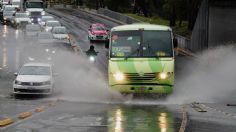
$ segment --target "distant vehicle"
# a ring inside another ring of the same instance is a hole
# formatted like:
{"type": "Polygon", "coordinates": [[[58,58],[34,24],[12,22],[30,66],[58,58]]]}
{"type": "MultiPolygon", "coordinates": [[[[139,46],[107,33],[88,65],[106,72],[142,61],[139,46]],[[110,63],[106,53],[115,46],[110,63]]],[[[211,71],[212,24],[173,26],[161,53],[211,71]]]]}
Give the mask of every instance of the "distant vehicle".
{"type": "Polygon", "coordinates": [[[16,8],[20,8],[21,1],[19,0],[12,0],[11,5],[16,8]]]}
{"type": "Polygon", "coordinates": [[[50,21],[46,21],[45,27],[45,31],[50,32],[51,31],[53,27],[60,26],[61,26],[60,22],[56,20],[48,20],[50,21]]]}
{"type": "Polygon", "coordinates": [[[174,67],[175,58],[174,55],[174,47],[177,46],[173,38],[172,28],[166,26],[147,24],[132,24],[130,25],[124,25],[115,27],[111,29],[111,40],[109,46],[109,53],[108,70],[109,86],[113,89],[125,94],[137,94],[141,93],[165,95],[169,94],[173,91],[174,83],[174,74],[175,76],[174,67]]]}
{"type": "Polygon", "coordinates": [[[62,26],[55,26],[57,27],[53,27],[51,32],[52,32],[54,38],[57,39],[57,42],[62,42],[63,43],[70,44],[70,38],[68,33],[66,27],[62,26]]]}
{"type": "Polygon", "coordinates": [[[6,24],[11,23],[12,17],[13,19],[13,14],[16,12],[15,7],[14,7],[10,5],[5,5],[2,10],[3,14],[3,21],[4,19],[3,23],[6,24]]]}
{"type": "Polygon", "coordinates": [[[31,23],[31,21],[28,15],[26,14],[28,13],[22,12],[16,12],[13,16],[12,23],[13,27],[17,28],[23,26],[24,28],[27,24],[31,23]]]}
{"type": "Polygon", "coordinates": [[[55,38],[54,40],[53,36],[51,32],[42,32],[38,33],[38,43],[41,44],[53,44],[55,42],[55,38]]]}
{"type": "Polygon", "coordinates": [[[105,24],[95,23],[97,24],[92,24],[89,29],[88,32],[88,37],[91,42],[95,40],[108,40],[109,38],[109,30],[107,30],[105,26],[103,25],[105,24]]]}
{"type": "Polygon", "coordinates": [[[54,82],[54,74],[52,69],[52,65],[47,63],[26,63],[28,64],[24,64],[21,68],[18,73],[15,73],[16,78],[13,83],[13,93],[16,94],[52,94],[53,90],[54,82]]]}
{"type": "Polygon", "coordinates": [[[40,25],[36,24],[27,24],[25,30],[25,38],[28,39],[33,38],[37,38],[38,33],[41,32],[41,28],[40,25]]]}
{"type": "Polygon", "coordinates": [[[29,15],[31,19],[32,23],[33,23],[37,24],[41,22],[41,19],[44,14],[45,16],[44,6],[43,1],[39,0],[27,0],[24,5],[24,8],[25,10],[29,15]]]}
{"type": "Polygon", "coordinates": [[[42,16],[42,19],[40,23],[41,26],[45,26],[46,22],[46,21],[53,20],[54,20],[54,17],[52,16],[42,16]]]}
{"type": "Polygon", "coordinates": [[[4,5],[5,5],[9,4],[9,0],[1,0],[1,4],[4,5]]]}

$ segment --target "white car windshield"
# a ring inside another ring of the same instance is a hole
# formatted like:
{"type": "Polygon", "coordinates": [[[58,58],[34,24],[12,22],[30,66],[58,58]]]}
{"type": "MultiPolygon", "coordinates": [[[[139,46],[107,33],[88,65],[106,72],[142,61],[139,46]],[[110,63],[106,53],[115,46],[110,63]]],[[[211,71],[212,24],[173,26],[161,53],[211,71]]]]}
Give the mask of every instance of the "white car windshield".
{"type": "Polygon", "coordinates": [[[62,25],[58,22],[47,22],[46,26],[51,27],[60,26],[62,25]]]}
{"type": "Polygon", "coordinates": [[[52,33],[57,34],[67,34],[66,28],[53,28],[52,33]]]}
{"type": "Polygon", "coordinates": [[[6,7],[5,6],[4,11],[15,11],[15,7],[6,7]]]}
{"type": "Polygon", "coordinates": [[[25,66],[23,67],[22,67],[19,73],[19,75],[50,75],[50,67],[46,66],[25,66]]]}
{"type": "Polygon", "coordinates": [[[16,13],[15,17],[18,18],[25,18],[29,16],[25,13],[16,13]]]}
{"type": "Polygon", "coordinates": [[[4,16],[11,16],[15,13],[11,11],[6,11],[8,12],[4,12],[3,15],[4,16]]]}

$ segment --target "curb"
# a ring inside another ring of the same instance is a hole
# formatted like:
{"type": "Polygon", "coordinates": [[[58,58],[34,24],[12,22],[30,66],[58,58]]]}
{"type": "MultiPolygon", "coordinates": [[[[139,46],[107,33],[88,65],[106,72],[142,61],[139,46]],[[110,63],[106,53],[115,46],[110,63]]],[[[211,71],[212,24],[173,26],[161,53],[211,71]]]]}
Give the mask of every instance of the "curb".
{"type": "Polygon", "coordinates": [[[60,100],[55,100],[57,101],[52,101],[45,104],[46,105],[41,105],[31,110],[17,114],[16,116],[12,116],[12,118],[8,117],[3,117],[2,120],[0,116],[0,131],[5,129],[12,125],[15,125],[22,121],[23,121],[33,116],[34,115],[36,115],[40,113],[41,112],[45,111],[45,110],[53,107],[57,105],[55,104],[60,100]]]}

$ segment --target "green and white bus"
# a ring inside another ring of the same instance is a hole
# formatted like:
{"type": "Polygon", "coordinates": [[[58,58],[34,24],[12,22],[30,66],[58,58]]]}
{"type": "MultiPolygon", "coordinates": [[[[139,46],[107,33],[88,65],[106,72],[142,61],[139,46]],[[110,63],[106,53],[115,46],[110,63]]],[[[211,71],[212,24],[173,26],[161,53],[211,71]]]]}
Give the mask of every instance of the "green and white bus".
{"type": "Polygon", "coordinates": [[[174,81],[174,64],[175,60],[174,55],[174,40],[171,27],[166,26],[147,24],[132,24],[130,25],[125,25],[119,26],[112,28],[110,33],[109,52],[108,72],[109,84],[110,88],[111,88],[125,94],[134,93],[145,93],[164,94],[168,94],[173,91],[174,81]]]}

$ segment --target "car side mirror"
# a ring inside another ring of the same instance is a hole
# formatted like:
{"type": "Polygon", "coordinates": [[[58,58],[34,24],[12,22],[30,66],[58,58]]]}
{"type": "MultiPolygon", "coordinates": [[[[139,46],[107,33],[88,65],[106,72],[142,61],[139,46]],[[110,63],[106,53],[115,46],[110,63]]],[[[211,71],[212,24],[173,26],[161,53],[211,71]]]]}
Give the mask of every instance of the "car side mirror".
{"type": "Polygon", "coordinates": [[[173,41],[174,48],[177,48],[178,46],[178,42],[176,38],[174,38],[173,41]]]}
{"type": "Polygon", "coordinates": [[[18,76],[18,73],[16,72],[15,71],[14,76],[18,76]]]}

